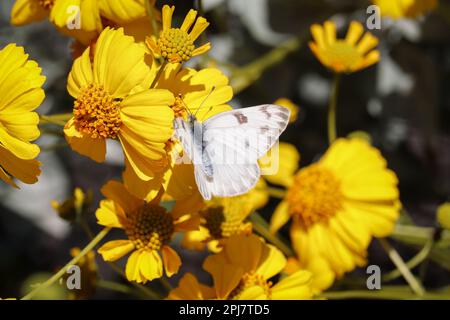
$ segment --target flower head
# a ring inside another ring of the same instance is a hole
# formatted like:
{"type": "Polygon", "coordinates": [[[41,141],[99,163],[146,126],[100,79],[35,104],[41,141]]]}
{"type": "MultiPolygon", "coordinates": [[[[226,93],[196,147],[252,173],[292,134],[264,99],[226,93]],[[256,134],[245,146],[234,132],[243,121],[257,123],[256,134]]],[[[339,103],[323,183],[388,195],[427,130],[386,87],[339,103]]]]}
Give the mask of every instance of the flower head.
{"type": "MultiPolygon", "coordinates": [[[[368,246],[372,237],[384,237],[391,233],[400,210],[399,193],[397,186],[398,182],[396,175],[386,168],[386,162],[378,150],[372,147],[365,141],[358,139],[338,139],[319,161],[298,171],[289,182],[287,194],[276,210],[271,221],[271,229],[274,233],[292,218],[291,240],[298,257],[299,266],[313,271],[328,269],[337,277],[359,266],[364,265],[368,246]]],[[[334,277],[327,277],[326,281],[316,285],[322,289],[330,286],[334,277]]]]}
{"type": "Polygon", "coordinates": [[[380,12],[383,17],[388,17],[393,19],[410,18],[415,18],[423,15],[435,9],[438,5],[438,0],[372,0],[372,2],[380,8],[380,12]]]}
{"type": "Polygon", "coordinates": [[[131,252],[126,267],[126,275],[129,281],[135,281],[139,283],[144,283],[163,276],[163,266],[168,277],[178,272],[181,262],[180,256],[169,245],[171,239],[175,232],[194,230],[198,227],[198,218],[184,215],[174,211],[170,213],[162,207],[155,203],[149,203],[139,199],[130,194],[120,182],[110,181],[102,189],[102,193],[107,199],[101,201],[100,206],[96,213],[98,223],[107,227],[124,229],[128,239],[124,240],[115,240],[105,243],[98,251],[103,257],[105,261],[115,261],[131,252]]]}
{"type": "Polygon", "coordinates": [[[160,33],[158,40],[153,37],[148,37],[146,42],[149,48],[157,55],[161,56],[168,61],[172,63],[179,63],[188,61],[191,57],[199,55],[204,53],[210,49],[210,44],[208,43],[199,47],[195,47],[195,42],[204,30],[208,27],[209,23],[204,17],[197,17],[197,11],[191,9],[186,16],[183,23],[180,28],[176,28],[172,27],[172,17],[175,7],[173,6],[164,5],[162,12],[162,18],[163,28],[160,33]]]}
{"type": "Polygon", "coordinates": [[[378,50],[372,50],[378,45],[378,39],[370,33],[364,33],[364,29],[361,23],[353,21],[350,25],[346,38],[342,40],[336,38],[336,25],[331,21],[326,21],[323,26],[315,24],[311,27],[311,32],[314,40],[308,44],[317,58],[323,65],[337,73],[348,72],[354,72],[368,67],[378,62],[380,58],[380,54],[378,50]]]}
{"type": "Polygon", "coordinates": [[[118,139],[121,143],[127,160],[135,174],[145,181],[151,179],[165,162],[166,153],[165,149],[167,141],[171,138],[173,130],[173,112],[170,107],[174,101],[174,97],[168,90],[156,89],[149,89],[151,79],[154,74],[145,59],[146,53],[144,47],[134,42],[133,38],[124,34],[122,29],[116,30],[107,28],[100,36],[95,48],[94,61],[90,61],[90,48],[86,49],[82,56],[76,59],[69,75],[67,88],[71,96],[75,98],[73,113],[73,117],[66,125],[64,130],[66,137],[72,149],[98,162],[104,161],[106,150],[106,139],[118,139]]]}
{"type": "Polygon", "coordinates": [[[33,22],[42,20],[49,16],[50,11],[53,7],[56,0],[16,0],[13,6],[11,13],[11,23],[14,25],[24,25],[33,22]]]}
{"type": "MultiPolygon", "coordinates": [[[[300,270],[274,284],[270,279],[280,273],[286,265],[286,260],[282,253],[273,246],[265,243],[258,237],[254,235],[240,235],[231,237],[227,242],[223,250],[219,253],[208,257],[203,264],[204,269],[212,275],[214,283],[213,298],[220,299],[263,300],[270,299],[312,299],[311,282],[311,272],[300,270]]],[[[170,293],[169,299],[207,299],[211,297],[212,293],[210,289],[199,285],[193,276],[188,274],[184,276],[177,288],[170,293]],[[190,291],[186,290],[188,284],[193,284],[190,291]]]]}
{"type": "Polygon", "coordinates": [[[17,187],[12,177],[16,178],[25,183],[31,184],[37,182],[37,177],[41,172],[39,168],[40,164],[36,159],[40,151],[39,147],[31,142],[39,137],[40,133],[38,128],[39,118],[38,114],[33,112],[44,100],[45,94],[41,87],[45,81],[45,76],[41,75],[41,69],[35,61],[29,60],[22,47],[18,47],[14,44],[9,44],[0,51],[0,174],[0,178],[11,185],[17,187]]]}

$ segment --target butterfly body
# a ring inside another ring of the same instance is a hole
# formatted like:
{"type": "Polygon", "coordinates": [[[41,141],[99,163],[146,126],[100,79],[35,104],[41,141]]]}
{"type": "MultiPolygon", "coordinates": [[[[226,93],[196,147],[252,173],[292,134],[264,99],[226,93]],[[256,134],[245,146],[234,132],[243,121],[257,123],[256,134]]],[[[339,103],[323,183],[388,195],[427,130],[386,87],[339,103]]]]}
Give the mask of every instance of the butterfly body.
{"type": "Polygon", "coordinates": [[[187,122],[181,118],[174,119],[175,136],[181,141],[184,151],[193,164],[195,177],[198,188],[204,199],[209,200],[212,196],[227,197],[239,195],[247,192],[255,186],[260,176],[260,170],[257,160],[264,155],[277,141],[280,135],[286,128],[290,114],[288,109],[274,105],[263,105],[253,107],[228,111],[216,115],[203,122],[198,121],[194,115],[190,115],[187,122]]]}

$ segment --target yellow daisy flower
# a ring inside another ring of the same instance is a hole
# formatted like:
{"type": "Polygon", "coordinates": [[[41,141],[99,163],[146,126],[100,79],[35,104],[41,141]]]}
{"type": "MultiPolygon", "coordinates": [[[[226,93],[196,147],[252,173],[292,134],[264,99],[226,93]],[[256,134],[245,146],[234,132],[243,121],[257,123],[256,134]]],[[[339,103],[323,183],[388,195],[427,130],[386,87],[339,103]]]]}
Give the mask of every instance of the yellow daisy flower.
{"type": "Polygon", "coordinates": [[[388,17],[393,19],[410,18],[415,18],[423,15],[437,8],[438,4],[438,0],[372,0],[373,4],[377,5],[380,9],[381,15],[384,17],[388,17]]]}
{"type": "Polygon", "coordinates": [[[442,204],[438,207],[437,214],[437,220],[442,227],[448,229],[450,229],[450,202],[447,202],[442,204]]]}
{"type": "Polygon", "coordinates": [[[149,203],[139,199],[130,194],[122,184],[116,181],[110,181],[102,188],[101,192],[108,199],[100,201],[100,207],[96,212],[96,216],[100,225],[113,228],[120,228],[125,230],[128,240],[115,240],[105,243],[98,251],[105,261],[116,261],[131,252],[126,265],[126,275],[128,280],[143,283],[163,276],[163,266],[167,276],[170,277],[177,272],[181,264],[181,260],[177,253],[168,245],[175,232],[195,230],[198,226],[198,218],[194,216],[186,216],[183,210],[174,210],[170,214],[162,207],[154,203],[149,203]]]}
{"type": "Polygon", "coordinates": [[[127,162],[138,177],[145,180],[152,178],[157,170],[162,167],[166,156],[166,142],[171,138],[173,131],[173,112],[169,106],[173,104],[175,98],[168,90],[156,89],[149,89],[151,80],[154,75],[151,68],[145,61],[146,52],[144,47],[135,43],[133,37],[125,36],[122,29],[116,30],[107,28],[103,31],[98,40],[95,51],[93,62],[90,61],[90,48],[86,49],[82,56],[76,60],[69,75],[67,88],[70,95],[76,99],[73,110],[74,117],[66,124],[64,131],[66,138],[72,149],[98,162],[104,162],[106,151],[106,139],[118,139],[122,145],[127,162]]]}
{"type": "MultiPolygon", "coordinates": [[[[386,167],[386,161],[377,149],[373,148],[365,141],[358,139],[338,139],[318,162],[300,170],[294,175],[284,199],[278,206],[271,219],[271,231],[275,232],[292,218],[292,224],[290,230],[292,245],[298,256],[300,267],[313,271],[328,268],[338,277],[358,266],[363,266],[366,262],[367,249],[372,237],[384,237],[390,234],[399,215],[401,205],[399,200],[398,181],[396,175],[386,167]]],[[[324,289],[332,283],[324,283],[322,289],[324,289]]]]}
{"type": "Polygon", "coordinates": [[[244,195],[226,198],[214,198],[206,203],[206,207],[199,212],[201,219],[200,229],[197,231],[186,232],[182,244],[186,248],[194,250],[203,250],[207,244],[210,250],[214,252],[219,252],[227,239],[233,235],[242,234],[250,234],[252,231],[252,224],[244,220],[253,212],[258,209],[265,206],[269,200],[269,196],[266,190],[266,184],[262,178],[256,186],[256,187],[244,195]]]}
{"type": "MultiPolygon", "coordinates": [[[[272,299],[277,300],[290,300],[311,299],[313,295],[310,285],[312,277],[310,272],[302,270],[296,272],[282,279],[275,284],[268,280],[281,272],[286,264],[286,260],[282,253],[275,247],[264,243],[262,239],[254,235],[244,236],[232,236],[226,243],[224,249],[220,253],[207,257],[203,265],[204,269],[212,275],[214,284],[214,298],[219,299],[262,300],[272,299]]],[[[207,298],[211,297],[211,291],[203,286],[197,285],[192,275],[185,275],[180,282],[178,287],[171,291],[168,299],[192,299],[207,298]],[[186,285],[194,284],[189,291],[186,285]]]]}
{"type": "Polygon", "coordinates": [[[342,40],[336,38],[336,26],[334,22],[330,21],[326,21],[323,26],[316,24],[312,25],[311,31],[314,41],[309,43],[310,48],[317,58],[323,65],[332,70],[339,73],[345,72],[350,73],[366,68],[378,62],[380,58],[380,54],[378,50],[373,50],[378,44],[378,39],[368,32],[363,35],[364,31],[364,26],[360,23],[355,21],[351,22],[346,38],[342,40]]]}
{"type": "MultiPolygon", "coordinates": [[[[188,112],[195,113],[200,122],[218,113],[232,109],[227,103],[234,96],[227,77],[220,70],[213,68],[208,68],[197,71],[190,69],[180,69],[180,65],[170,64],[165,67],[154,88],[169,90],[176,97],[171,106],[175,116],[187,118],[188,112]]],[[[149,200],[153,199],[159,191],[161,184],[169,196],[175,199],[181,199],[187,197],[194,197],[202,203],[202,199],[197,190],[192,164],[188,164],[182,161],[183,157],[182,145],[174,138],[166,144],[166,151],[170,160],[159,174],[150,179],[144,179],[140,177],[127,167],[123,176],[124,182],[131,192],[137,196],[149,200]]]]}
{"type": "Polygon", "coordinates": [[[45,81],[45,76],[41,75],[41,69],[35,61],[29,59],[23,48],[10,43],[0,51],[0,179],[17,188],[13,177],[29,184],[35,183],[40,172],[40,162],[36,160],[41,148],[30,142],[39,138],[40,132],[38,128],[39,118],[38,114],[33,112],[44,100],[45,94],[41,87],[45,81]]]}
{"type": "Polygon", "coordinates": [[[192,57],[205,53],[211,48],[210,43],[205,44],[199,47],[195,47],[194,43],[201,34],[205,31],[209,24],[205,18],[201,17],[197,17],[197,11],[191,9],[186,16],[183,23],[180,28],[172,28],[172,17],[175,7],[173,6],[164,5],[162,11],[162,20],[163,28],[160,33],[158,40],[154,37],[148,37],[146,41],[147,45],[157,56],[161,56],[167,61],[171,63],[179,63],[188,61],[192,57]]]}

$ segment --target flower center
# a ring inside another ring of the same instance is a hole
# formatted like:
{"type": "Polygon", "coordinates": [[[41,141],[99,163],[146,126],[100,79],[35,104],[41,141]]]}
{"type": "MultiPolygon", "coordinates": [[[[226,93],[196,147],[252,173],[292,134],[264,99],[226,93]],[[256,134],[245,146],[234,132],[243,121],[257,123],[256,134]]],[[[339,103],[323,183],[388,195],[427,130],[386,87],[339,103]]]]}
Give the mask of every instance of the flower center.
{"type": "Polygon", "coordinates": [[[174,103],[171,107],[174,113],[174,116],[183,118],[187,115],[187,111],[184,103],[181,96],[177,96],[174,103]]]}
{"type": "Polygon", "coordinates": [[[243,275],[243,276],[239,284],[230,294],[228,298],[231,299],[239,299],[239,297],[243,292],[245,290],[249,288],[254,286],[258,286],[262,288],[268,299],[272,298],[271,297],[271,290],[272,282],[265,280],[261,275],[253,273],[247,273],[243,275]]]}
{"type": "Polygon", "coordinates": [[[164,245],[169,243],[174,231],[173,217],[162,207],[149,204],[144,204],[129,215],[125,227],[126,233],[137,249],[159,250],[164,245]]]}
{"type": "Polygon", "coordinates": [[[288,190],[287,197],[287,201],[290,207],[290,211],[296,221],[307,227],[320,221],[326,221],[336,213],[342,206],[342,195],[339,181],[331,171],[318,164],[314,164],[301,170],[295,177],[292,187],[288,190]]]}
{"type": "Polygon", "coordinates": [[[333,65],[345,70],[356,64],[361,57],[361,56],[358,52],[355,47],[350,45],[344,41],[338,40],[327,49],[329,50],[325,50],[325,54],[328,55],[328,59],[331,61],[333,65]]]}
{"type": "Polygon", "coordinates": [[[91,84],[84,88],[80,97],[75,101],[74,108],[74,120],[75,128],[80,132],[88,135],[92,138],[108,138],[115,139],[119,132],[122,123],[119,110],[120,100],[114,98],[106,92],[106,90],[100,85],[91,84]]]}
{"type": "Polygon", "coordinates": [[[204,210],[199,213],[204,218],[205,222],[203,224],[204,227],[207,228],[212,238],[217,240],[219,239],[228,238],[236,234],[241,234],[247,230],[252,225],[243,223],[242,216],[233,210],[229,210],[225,215],[224,210],[225,210],[223,206],[216,207],[211,207],[204,210]]]}
{"type": "Polygon", "coordinates": [[[55,0],[38,0],[38,4],[43,8],[46,10],[50,10],[53,7],[54,3],[55,0]]]}
{"type": "Polygon", "coordinates": [[[160,49],[162,56],[172,62],[180,62],[189,60],[192,55],[195,48],[193,42],[188,34],[184,31],[178,28],[171,28],[161,32],[157,44],[160,49]]]}

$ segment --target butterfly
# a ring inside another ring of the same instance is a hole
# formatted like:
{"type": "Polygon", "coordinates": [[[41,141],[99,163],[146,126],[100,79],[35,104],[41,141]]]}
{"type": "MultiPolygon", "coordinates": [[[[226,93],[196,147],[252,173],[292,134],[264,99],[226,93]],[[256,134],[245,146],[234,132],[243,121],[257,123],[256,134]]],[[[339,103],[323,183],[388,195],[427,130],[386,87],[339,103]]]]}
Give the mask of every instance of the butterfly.
{"type": "Polygon", "coordinates": [[[195,180],[199,191],[205,200],[210,200],[213,196],[222,197],[229,197],[244,194],[253,188],[259,180],[261,174],[258,159],[265,155],[277,141],[282,132],[286,129],[290,115],[289,109],[275,105],[268,104],[227,111],[214,115],[202,123],[190,112],[187,122],[182,118],[175,118],[174,123],[174,130],[177,139],[181,142],[184,152],[194,165],[195,180]]]}

